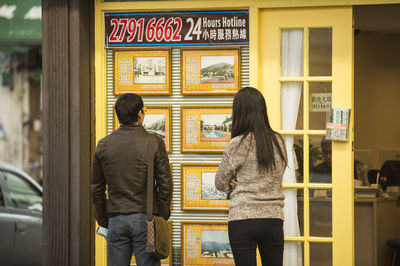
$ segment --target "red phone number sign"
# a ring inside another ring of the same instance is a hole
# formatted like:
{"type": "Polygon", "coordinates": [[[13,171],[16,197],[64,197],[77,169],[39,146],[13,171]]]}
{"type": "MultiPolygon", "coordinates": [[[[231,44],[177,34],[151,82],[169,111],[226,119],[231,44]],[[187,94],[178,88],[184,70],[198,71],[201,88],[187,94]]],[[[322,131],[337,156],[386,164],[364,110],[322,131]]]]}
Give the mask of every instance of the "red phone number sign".
{"type": "Polygon", "coordinates": [[[248,10],[230,10],[228,11],[206,11],[164,12],[118,13],[105,13],[105,47],[111,47],[169,46],[204,45],[249,45],[249,21],[248,10]]]}

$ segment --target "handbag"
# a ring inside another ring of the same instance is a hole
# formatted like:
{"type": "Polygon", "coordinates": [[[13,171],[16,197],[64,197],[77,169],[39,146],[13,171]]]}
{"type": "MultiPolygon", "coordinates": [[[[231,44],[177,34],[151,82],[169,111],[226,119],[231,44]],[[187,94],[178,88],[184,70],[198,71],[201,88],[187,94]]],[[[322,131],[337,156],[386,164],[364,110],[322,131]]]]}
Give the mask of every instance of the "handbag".
{"type": "Polygon", "coordinates": [[[159,259],[164,259],[168,257],[170,252],[170,242],[169,229],[167,221],[163,218],[152,214],[153,210],[153,204],[154,168],[154,157],[155,151],[154,147],[149,140],[150,136],[146,140],[147,150],[148,154],[147,155],[148,168],[147,177],[147,218],[146,253],[148,253],[152,256],[159,259]]]}

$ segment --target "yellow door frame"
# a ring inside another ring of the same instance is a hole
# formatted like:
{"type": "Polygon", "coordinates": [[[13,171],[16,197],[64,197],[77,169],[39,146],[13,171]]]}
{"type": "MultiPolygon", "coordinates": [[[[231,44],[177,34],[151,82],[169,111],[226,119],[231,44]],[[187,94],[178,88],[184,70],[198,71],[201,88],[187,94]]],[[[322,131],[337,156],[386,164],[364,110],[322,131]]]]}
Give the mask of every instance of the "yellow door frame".
{"type": "MultiPolygon", "coordinates": [[[[353,46],[352,7],[317,7],[319,8],[283,9],[267,9],[262,11],[261,19],[262,73],[262,91],[266,98],[271,125],[283,135],[303,135],[304,183],[284,184],[284,188],[293,188],[304,189],[304,235],[297,237],[285,237],[285,241],[300,241],[304,243],[304,265],[310,265],[309,243],[332,243],[333,255],[333,265],[354,265],[354,236],[353,165],[353,154],[352,150],[353,134],[351,133],[348,142],[334,142],[332,149],[332,184],[309,183],[308,166],[309,136],[325,135],[325,130],[309,130],[308,94],[308,81],[332,82],[332,107],[353,109],[353,46]],[[314,77],[308,76],[308,27],[319,28],[332,28],[332,77],[314,77]],[[304,29],[304,42],[303,77],[281,77],[280,68],[281,53],[280,46],[280,29],[294,29],[292,28],[304,29]],[[308,188],[319,189],[332,189],[332,237],[320,237],[310,236],[309,226],[310,222],[309,197],[308,188]],[[298,110],[303,113],[303,130],[281,130],[281,107],[280,86],[281,82],[302,82],[304,87],[302,94],[304,110],[298,110]]],[[[350,130],[353,133],[353,119],[351,119],[350,130]]]]}

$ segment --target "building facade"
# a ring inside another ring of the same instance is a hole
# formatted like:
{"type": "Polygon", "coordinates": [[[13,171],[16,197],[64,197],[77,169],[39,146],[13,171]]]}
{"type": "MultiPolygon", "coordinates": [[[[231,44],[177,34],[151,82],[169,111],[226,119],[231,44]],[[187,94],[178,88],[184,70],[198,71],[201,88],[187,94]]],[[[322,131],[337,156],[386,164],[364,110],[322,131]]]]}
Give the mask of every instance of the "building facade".
{"type": "MultiPolygon", "coordinates": [[[[228,200],[222,195],[213,192],[209,184],[229,137],[224,133],[227,126],[231,127],[230,109],[235,91],[245,86],[254,86],[262,92],[267,102],[268,113],[272,127],[285,136],[289,165],[284,177],[285,205],[285,265],[366,265],[356,259],[355,244],[355,206],[354,189],[355,76],[354,46],[358,9],[378,5],[389,5],[389,9],[398,5],[399,1],[302,1],[278,2],[257,0],[253,1],[103,1],[99,0],[81,9],[92,15],[90,58],[82,57],[92,61],[91,80],[86,80],[91,95],[76,94],[92,105],[91,151],[95,142],[111,132],[116,124],[113,106],[119,94],[130,91],[142,94],[146,106],[154,108],[166,107],[172,111],[163,113],[165,138],[170,148],[169,156],[172,167],[174,186],[171,221],[172,243],[172,254],[165,263],[175,265],[234,263],[227,252],[214,253],[213,258],[208,251],[202,252],[201,241],[207,239],[206,231],[226,231],[226,224],[228,200]],[[166,65],[161,71],[135,72],[135,67],[155,69],[158,64],[166,65]],[[335,117],[335,112],[340,112],[341,117],[335,117]],[[179,26],[185,34],[180,35],[179,26]]],[[[106,240],[96,235],[94,254],[95,265],[107,265],[106,240]]],[[[382,249],[377,248],[371,265],[380,265],[382,249]]],[[[86,187],[88,183],[84,178],[80,186],[86,187]]],[[[81,104],[86,118],[88,109],[81,104]]],[[[80,36],[87,36],[83,30],[80,36]]],[[[82,199],[88,197],[83,192],[82,199]]]]}

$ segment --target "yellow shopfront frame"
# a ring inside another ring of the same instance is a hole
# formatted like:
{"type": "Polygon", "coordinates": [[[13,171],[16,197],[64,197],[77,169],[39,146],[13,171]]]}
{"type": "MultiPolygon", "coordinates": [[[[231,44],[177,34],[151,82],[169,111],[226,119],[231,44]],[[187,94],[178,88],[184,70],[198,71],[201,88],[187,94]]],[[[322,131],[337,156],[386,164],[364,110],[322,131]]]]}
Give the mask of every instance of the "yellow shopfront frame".
{"type": "MultiPolygon", "coordinates": [[[[153,6],[157,6],[157,10],[174,10],[233,9],[248,8],[250,23],[250,85],[259,88],[263,88],[262,91],[267,100],[272,126],[278,130],[280,126],[280,108],[278,100],[271,101],[267,99],[279,99],[279,90],[271,89],[267,82],[268,78],[277,80],[273,73],[269,73],[264,69],[277,68],[276,61],[266,61],[264,56],[267,48],[266,36],[262,34],[265,27],[262,23],[264,17],[270,11],[280,12],[286,9],[295,13],[304,11],[311,12],[313,18],[322,20],[327,16],[342,14],[336,18],[334,23],[341,24],[343,36],[334,43],[333,61],[338,72],[334,72],[332,79],[336,87],[332,90],[333,96],[333,106],[353,109],[353,48],[352,25],[352,4],[363,4],[359,1],[328,1],[318,4],[311,0],[301,1],[293,1],[286,3],[256,0],[250,1],[246,5],[241,1],[228,1],[224,0],[207,2],[201,1],[166,1],[152,2],[152,6],[146,1],[123,2],[104,2],[100,0],[95,0],[95,101],[96,123],[96,142],[107,134],[106,116],[107,118],[106,71],[106,52],[104,46],[104,12],[153,11],[153,6]],[[341,6],[335,9],[327,6],[341,6]],[[316,8],[316,4],[326,6],[316,8]]],[[[331,242],[333,249],[333,265],[354,265],[353,171],[352,163],[353,159],[352,143],[353,139],[353,114],[350,123],[350,138],[348,142],[333,144],[334,164],[340,166],[333,169],[333,175],[344,177],[335,179],[331,185],[322,185],[305,183],[299,184],[284,184],[284,188],[296,188],[300,189],[319,188],[332,189],[334,199],[332,203],[332,223],[333,233],[331,239],[312,237],[306,234],[300,237],[285,237],[285,241],[302,241],[306,247],[304,253],[304,265],[309,265],[309,250],[306,246],[310,242],[331,242]]],[[[96,265],[107,265],[107,255],[106,244],[103,238],[96,236],[96,244],[95,251],[96,265]]],[[[301,132],[287,132],[280,130],[282,134],[306,135],[319,134],[325,134],[325,132],[313,132],[305,130],[301,132]]],[[[307,205],[305,205],[304,214],[310,214],[307,205]]],[[[379,3],[371,0],[364,4],[379,3]]],[[[300,25],[302,21],[296,21],[300,25]]],[[[305,200],[309,200],[306,195],[305,200]]]]}

